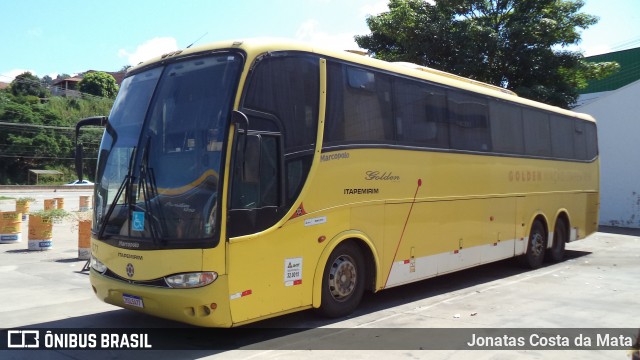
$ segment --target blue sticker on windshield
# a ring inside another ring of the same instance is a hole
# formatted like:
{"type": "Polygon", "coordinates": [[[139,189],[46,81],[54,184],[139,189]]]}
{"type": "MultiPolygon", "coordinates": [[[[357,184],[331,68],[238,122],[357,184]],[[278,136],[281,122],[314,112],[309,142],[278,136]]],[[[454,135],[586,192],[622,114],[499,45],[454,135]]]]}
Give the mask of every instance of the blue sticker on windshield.
{"type": "Polygon", "coordinates": [[[145,212],[135,211],[132,214],[132,223],[131,230],[134,231],[144,231],[144,224],[145,220],[144,213],[145,212]]]}

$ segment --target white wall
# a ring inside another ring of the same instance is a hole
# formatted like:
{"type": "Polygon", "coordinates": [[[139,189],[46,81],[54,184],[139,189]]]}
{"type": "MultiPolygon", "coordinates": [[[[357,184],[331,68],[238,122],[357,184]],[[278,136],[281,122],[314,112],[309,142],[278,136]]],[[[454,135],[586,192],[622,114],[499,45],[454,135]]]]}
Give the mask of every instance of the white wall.
{"type": "Polygon", "coordinates": [[[601,97],[611,93],[615,91],[604,91],[602,92],[583,94],[579,95],[575,105],[577,107],[575,108],[583,106],[601,97]]]}
{"type": "Polygon", "coordinates": [[[600,156],[601,189],[600,224],[612,226],[640,228],[640,80],[603,96],[585,105],[577,107],[574,111],[586,113],[595,117],[598,124],[598,137],[600,156]]]}

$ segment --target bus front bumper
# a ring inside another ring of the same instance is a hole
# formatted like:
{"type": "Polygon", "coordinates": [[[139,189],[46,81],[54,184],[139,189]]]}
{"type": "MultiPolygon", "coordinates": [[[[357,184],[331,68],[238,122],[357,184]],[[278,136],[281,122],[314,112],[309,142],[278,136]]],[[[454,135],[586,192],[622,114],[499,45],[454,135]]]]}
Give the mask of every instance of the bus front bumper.
{"type": "Polygon", "coordinates": [[[97,297],[107,303],[124,308],[167,319],[204,327],[232,327],[230,311],[227,276],[222,274],[211,284],[200,288],[186,289],[176,289],[134,285],[104,276],[91,269],[90,274],[90,282],[97,297]]]}

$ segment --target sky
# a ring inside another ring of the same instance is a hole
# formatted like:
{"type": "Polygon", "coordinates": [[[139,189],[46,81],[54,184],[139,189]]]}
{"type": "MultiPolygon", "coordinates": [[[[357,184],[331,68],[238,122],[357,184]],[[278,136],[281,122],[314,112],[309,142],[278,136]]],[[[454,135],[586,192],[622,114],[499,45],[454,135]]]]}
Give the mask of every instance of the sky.
{"type": "MultiPolygon", "coordinates": [[[[117,71],[128,65],[133,65],[152,57],[188,46],[194,42],[199,45],[211,42],[259,37],[278,37],[309,42],[336,49],[358,49],[352,37],[370,33],[366,23],[367,16],[375,15],[387,10],[388,0],[186,0],[179,1],[145,0],[120,0],[98,1],[74,0],[0,0],[1,37],[0,82],[11,82],[16,75],[29,71],[40,77],[48,75],[54,78],[59,74],[74,74],[90,70],[117,71]]],[[[601,18],[597,24],[582,32],[582,41],[577,48],[588,56],[640,46],[640,0],[587,0],[581,11],[601,18]]]]}

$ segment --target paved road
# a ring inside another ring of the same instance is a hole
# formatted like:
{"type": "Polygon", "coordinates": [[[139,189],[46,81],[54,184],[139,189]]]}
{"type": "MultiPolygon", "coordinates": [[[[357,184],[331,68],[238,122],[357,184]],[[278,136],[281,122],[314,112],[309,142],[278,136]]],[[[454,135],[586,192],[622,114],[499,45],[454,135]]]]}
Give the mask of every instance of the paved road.
{"type": "MultiPolygon", "coordinates": [[[[93,196],[93,188],[89,187],[85,189],[76,186],[72,187],[66,187],[62,186],[43,190],[34,191],[21,188],[13,190],[9,190],[5,188],[0,188],[0,196],[16,199],[26,197],[30,197],[37,200],[31,204],[31,210],[34,211],[42,210],[44,207],[44,199],[62,198],[64,199],[65,209],[69,211],[78,211],[80,206],[79,201],[80,196],[93,196]]],[[[0,200],[0,211],[15,211],[15,201],[7,200],[0,200]]]]}
{"type": "MultiPolygon", "coordinates": [[[[513,261],[503,261],[366,296],[360,308],[350,317],[336,321],[319,318],[311,310],[252,324],[250,328],[270,327],[282,329],[312,329],[279,336],[268,345],[252,344],[249,338],[240,350],[220,351],[201,349],[182,351],[55,351],[32,353],[21,351],[5,351],[0,358],[29,358],[35,356],[54,359],[105,358],[147,358],[162,359],[211,357],[229,359],[262,358],[297,359],[301,357],[324,359],[344,358],[357,359],[381,358],[478,359],[508,359],[515,358],[538,359],[629,359],[627,352],[622,350],[556,351],[542,349],[489,351],[443,351],[405,350],[381,351],[307,350],[277,350],[317,335],[313,329],[337,328],[335,335],[313,339],[325,343],[330,350],[332,341],[345,341],[344,337],[354,334],[340,332],[345,329],[470,328],[552,328],[639,328],[640,298],[640,238],[635,233],[619,234],[601,231],[588,238],[568,245],[568,259],[562,263],[550,265],[534,271],[525,271],[514,265],[513,261]]],[[[95,298],[88,282],[88,274],[81,271],[85,262],[77,259],[77,228],[71,220],[54,225],[54,247],[51,251],[36,252],[26,251],[26,242],[0,245],[0,328],[11,329],[22,327],[55,328],[175,328],[189,330],[184,325],[135,313],[102,303],[95,298]]],[[[60,192],[65,198],[65,203],[74,204],[82,192],[60,192]]],[[[0,211],[12,205],[0,202],[0,211]]],[[[48,199],[50,193],[36,196],[48,199]]]]}

